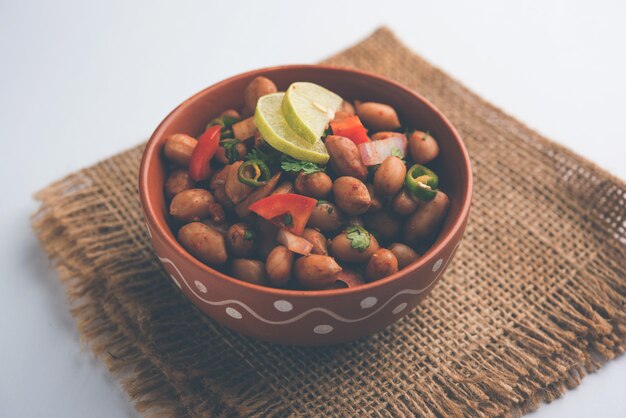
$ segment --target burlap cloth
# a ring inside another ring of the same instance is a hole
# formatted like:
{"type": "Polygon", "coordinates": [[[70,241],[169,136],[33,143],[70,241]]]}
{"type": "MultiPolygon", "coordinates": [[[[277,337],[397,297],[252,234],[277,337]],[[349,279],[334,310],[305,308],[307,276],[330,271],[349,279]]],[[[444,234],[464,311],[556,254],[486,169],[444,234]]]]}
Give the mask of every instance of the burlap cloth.
{"type": "Polygon", "coordinates": [[[381,29],[363,42],[331,58],[326,63],[360,68],[386,75],[420,92],[441,109],[457,127],[470,150],[475,176],[473,210],[463,243],[440,284],[420,307],[384,332],[347,345],[314,349],[274,346],[237,335],[202,315],[174,287],[154,255],[139,210],[136,183],[143,144],[69,176],[38,193],[42,206],[32,221],[43,246],[55,264],[68,295],[80,335],[119,380],[139,411],[151,416],[322,415],[361,416],[365,415],[494,416],[524,413],[576,386],[582,377],[626,349],[626,185],[584,159],[547,140],[489,104],[403,46],[388,29],[381,29]]]}

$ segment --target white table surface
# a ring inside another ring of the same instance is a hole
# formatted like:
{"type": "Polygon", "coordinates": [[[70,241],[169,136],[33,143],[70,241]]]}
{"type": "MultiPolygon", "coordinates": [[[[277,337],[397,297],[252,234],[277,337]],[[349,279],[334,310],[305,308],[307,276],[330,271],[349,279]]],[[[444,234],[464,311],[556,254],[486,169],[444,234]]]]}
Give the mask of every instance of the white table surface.
{"type": "MultiPolygon", "coordinates": [[[[86,347],[81,347],[62,289],[30,229],[28,217],[37,207],[30,194],[61,176],[131,146],[146,138],[170,109],[195,92],[223,78],[252,68],[285,63],[314,63],[362,39],[382,23],[393,29],[409,46],[494,103],[541,132],[594,161],[620,177],[626,179],[626,125],[624,115],[626,108],[626,7],[624,2],[503,2],[499,1],[449,2],[370,2],[288,1],[228,2],[212,5],[205,1],[193,2],[60,1],[0,0],[0,181],[3,189],[0,249],[0,410],[1,417],[100,417],[137,416],[123,391],[86,347]]],[[[578,388],[534,414],[538,417],[626,417],[626,357],[621,357],[585,379],[578,388]]]]}

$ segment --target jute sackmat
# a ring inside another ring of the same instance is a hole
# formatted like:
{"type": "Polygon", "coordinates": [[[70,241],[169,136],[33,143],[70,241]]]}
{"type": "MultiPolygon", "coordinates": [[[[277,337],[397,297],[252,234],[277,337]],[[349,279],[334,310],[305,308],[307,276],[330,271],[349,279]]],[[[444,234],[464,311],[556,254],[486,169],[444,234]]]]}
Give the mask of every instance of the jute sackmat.
{"type": "Polygon", "coordinates": [[[420,92],[441,109],[455,124],[469,148],[475,174],[475,203],[464,241],[440,284],[418,309],[382,333],[347,345],[313,349],[275,346],[236,335],[200,314],[173,286],[152,251],[139,210],[136,187],[141,145],[59,181],[36,194],[42,205],[32,224],[64,283],[81,337],[119,380],[138,410],[149,416],[339,415],[344,416],[491,416],[523,414],[575,387],[583,376],[626,349],[626,185],[584,159],[547,140],[489,104],[403,46],[388,29],[381,29],[363,42],[331,58],[326,63],[360,68],[386,75],[420,92]]]}

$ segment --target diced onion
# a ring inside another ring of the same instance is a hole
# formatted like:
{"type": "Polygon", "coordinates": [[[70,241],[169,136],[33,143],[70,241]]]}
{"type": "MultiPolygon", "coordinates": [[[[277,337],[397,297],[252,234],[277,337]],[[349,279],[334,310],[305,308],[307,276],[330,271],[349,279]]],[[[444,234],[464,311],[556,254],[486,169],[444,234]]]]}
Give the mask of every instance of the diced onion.
{"type": "Polygon", "coordinates": [[[395,135],[388,138],[359,144],[359,149],[363,163],[367,166],[372,166],[382,163],[388,156],[396,155],[402,158],[406,157],[407,139],[405,135],[395,135]]]}
{"type": "Polygon", "coordinates": [[[307,240],[290,232],[286,230],[281,228],[277,236],[277,241],[282,244],[288,249],[293,252],[303,255],[308,255],[311,251],[314,245],[307,240]]]}

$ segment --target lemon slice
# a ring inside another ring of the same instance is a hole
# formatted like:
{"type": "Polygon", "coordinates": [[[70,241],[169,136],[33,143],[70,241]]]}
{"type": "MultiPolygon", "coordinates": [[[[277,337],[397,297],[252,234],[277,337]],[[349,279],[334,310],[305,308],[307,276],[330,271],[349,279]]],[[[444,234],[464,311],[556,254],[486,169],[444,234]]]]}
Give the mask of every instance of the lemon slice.
{"type": "Polygon", "coordinates": [[[329,155],[323,142],[319,138],[311,144],[292,130],[282,113],[281,106],[285,93],[273,93],[261,97],[258,101],[254,118],[255,123],[264,140],[274,148],[298,160],[308,161],[320,164],[326,164],[329,158],[329,155]]]}
{"type": "Polygon", "coordinates": [[[316,84],[308,82],[296,82],[291,84],[287,90],[282,103],[282,110],[286,120],[292,129],[299,135],[311,143],[313,143],[321,138],[329,123],[334,118],[334,114],[340,109],[343,101],[341,97],[327,89],[316,84]]]}

